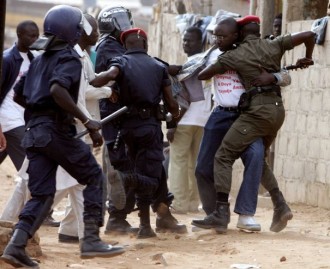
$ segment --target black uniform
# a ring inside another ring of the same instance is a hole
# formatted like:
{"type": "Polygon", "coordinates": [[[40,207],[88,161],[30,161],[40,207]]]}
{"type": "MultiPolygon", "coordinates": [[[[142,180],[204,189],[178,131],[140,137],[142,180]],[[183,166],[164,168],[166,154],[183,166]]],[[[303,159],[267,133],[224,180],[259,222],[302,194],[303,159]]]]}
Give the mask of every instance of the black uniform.
{"type": "Polygon", "coordinates": [[[51,96],[50,88],[53,83],[57,83],[67,89],[73,100],[77,102],[81,71],[81,64],[78,54],[69,46],[61,51],[47,51],[35,59],[31,64],[24,83],[19,84],[23,88],[23,94],[26,99],[27,109],[32,112],[22,144],[25,148],[29,164],[28,170],[29,178],[29,187],[32,197],[26,204],[19,217],[19,221],[16,228],[23,230],[32,235],[38,227],[38,215],[47,214],[50,209],[56,189],[56,172],[58,165],[62,166],[70,175],[77,179],[80,184],[87,185],[83,192],[85,209],[84,214],[84,221],[92,220],[97,222],[100,227],[103,223],[102,212],[102,190],[103,174],[101,169],[90,150],[89,146],[79,139],[73,138],[76,132],[72,116],[60,108],[51,96]]]}
{"type": "Polygon", "coordinates": [[[133,164],[133,170],[139,181],[149,182],[153,187],[146,189],[137,189],[137,203],[146,202],[151,203],[154,193],[158,189],[167,194],[167,187],[165,183],[166,189],[162,187],[158,188],[160,183],[164,175],[164,170],[162,163],[164,158],[163,153],[163,134],[161,128],[161,121],[156,118],[156,112],[162,97],[162,88],[171,84],[168,76],[167,69],[163,64],[151,57],[143,50],[129,50],[121,57],[116,57],[111,61],[110,66],[116,66],[120,69],[120,73],[116,79],[119,90],[119,100],[121,104],[129,108],[129,113],[122,119],[121,130],[124,140],[128,148],[128,152],[133,164]]]}

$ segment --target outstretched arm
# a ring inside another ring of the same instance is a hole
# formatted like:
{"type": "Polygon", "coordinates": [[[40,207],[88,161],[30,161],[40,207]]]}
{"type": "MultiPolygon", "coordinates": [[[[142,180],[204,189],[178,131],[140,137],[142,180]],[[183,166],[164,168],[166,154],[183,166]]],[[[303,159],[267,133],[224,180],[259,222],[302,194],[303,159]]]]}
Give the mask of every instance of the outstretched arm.
{"type": "Polygon", "coordinates": [[[222,69],[218,63],[213,63],[215,64],[212,64],[203,69],[198,75],[198,79],[201,80],[206,80],[211,79],[214,75],[218,74],[222,74],[225,73],[226,70],[222,69]]]}
{"type": "Polygon", "coordinates": [[[91,82],[90,80],[90,84],[95,87],[101,87],[105,85],[110,81],[115,79],[119,74],[120,73],[120,69],[116,66],[111,66],[110,69],[104,72],[99,73],[91,82]]]}

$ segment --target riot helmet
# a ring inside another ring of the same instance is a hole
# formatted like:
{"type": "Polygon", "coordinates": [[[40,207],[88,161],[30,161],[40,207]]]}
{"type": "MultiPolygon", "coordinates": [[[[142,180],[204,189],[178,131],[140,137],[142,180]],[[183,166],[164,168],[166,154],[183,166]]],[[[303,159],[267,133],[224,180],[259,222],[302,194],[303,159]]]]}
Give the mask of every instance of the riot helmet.
{"type": "Polygon", "coordinates": [[[47,35],[52,35],[64,41],[73,46],[77,43],[82,33],[84,25],[84,17],[81,10],[75,7],[70,6],[66,5],[57,5],[49,10],[46,14],[44,21],[44,33],[47,37],[47,35]]]}
{"type": "Polygon", "coordinates": [[[132,28],[133,26],[133,22],[131,12],[130,10],[120,6],[118,7],[113,7],[107,6],[101,10],[98,16],[98,21],[99,29],[101,34],[112,34],[117,31],[119,34],[122,32],[132,28]]]}

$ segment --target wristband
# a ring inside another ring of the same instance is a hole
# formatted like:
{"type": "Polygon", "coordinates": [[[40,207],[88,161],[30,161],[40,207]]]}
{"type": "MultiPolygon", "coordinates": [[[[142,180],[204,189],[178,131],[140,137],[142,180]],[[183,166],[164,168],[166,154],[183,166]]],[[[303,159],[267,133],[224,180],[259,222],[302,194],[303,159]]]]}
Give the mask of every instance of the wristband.
{"type": "Polygon", "coordinates": [[[88,117],[87,120],[84,122],[81,123],[84,125],[86,125],[89,121],[90,123],[90,119],[88,117]]]}

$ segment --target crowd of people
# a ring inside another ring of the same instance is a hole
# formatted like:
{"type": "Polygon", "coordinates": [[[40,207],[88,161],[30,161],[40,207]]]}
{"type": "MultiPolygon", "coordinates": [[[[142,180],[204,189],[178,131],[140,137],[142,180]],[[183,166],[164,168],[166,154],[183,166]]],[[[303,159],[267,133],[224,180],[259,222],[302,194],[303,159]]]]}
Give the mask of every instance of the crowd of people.
{"type": "Polygon", "coordinates": [[[157,232],[187,233],[187,227],[176,220],[172,213],[184,214],[198,211],[200,203],[206,214],[204,219],[192,221],[192,225],[206,229],[213,228],[219,233],[226,233],[230,218],[229,194],[231,187],[232,164],[240,157],[245,167],[242,183],[236,201],[234,212],[239,214],[237,228],[252,231],[260,231],[261,227],[254,218],[257,206],[258,189],[260,182],[270,194],[274,207],[273,219],[270,230],[277,233],[283,230],[293,215],[278,186],[277,181],[266,160],[266,153],[285,119],[280,87],[289,85],[288,73],[280,68],[281,59],[285,51],[304,43],[306,47],[306,57],[297,60],[297,67],[305,68],[312,64],[315,34],[310,31],[280,36],[277,16],[274,22],[274,35],[260,39],[260,19],[255,16],[247,16],[238,20],[227,16],[217,18],[212,34],[214,42],[209,50],[203,51],[202,30],[195,26],[188,27],[183,34],[183,50],[187,56],[187,63],[176,65],[148,55],[148,35],[143,29],[134,27],[131,11],[123,7],[106,6],[96,18],[68,5],[58,5],[48,11],[44,19],[44,33],[40,38],[38,26],[32,21],[21,22],[17,27],[18,42],[3,52],[3,73],[1,79],[0,110],[0,163],[9,154],[17,170],[20,179],[0,218],[17,222],[12,236],[0,259],[16,267],[39,268],[38,264],[25,253],[27,242],[51,214],[53,207],[64,197],[69,197],[64,219],[60,223],[58,240],[62,242],[80,243],[80,258],[110,257],[124,253],[125,249],[119,245],[113,246],[101,240],[99,232],[104,223],[105,211],[109,214],[104,233],[134,234],[138,239],[157,237],[157,232]],[[165,120],[169,125],[166,136],[169,143],[169,165],[167,174],[164,165],[164,137],[161,126],[165,120]],[[134,227],[125,219],[136,207],[139,211],[140,227],[134,227]],[[102,126],[100,119],[105,119],[122,107],[127,107],[127,112],[102,126]],[[103,145],[103,169],[97,162],[92,149],[103,145]],[[96,51],[95,71],[88,50],[93,45],[96,51]],[[156,233],[151,226],[150,208],[156,213],[156,233]],[[88,129],[89,137],[78,138],[77,133],[88,129]]]}

